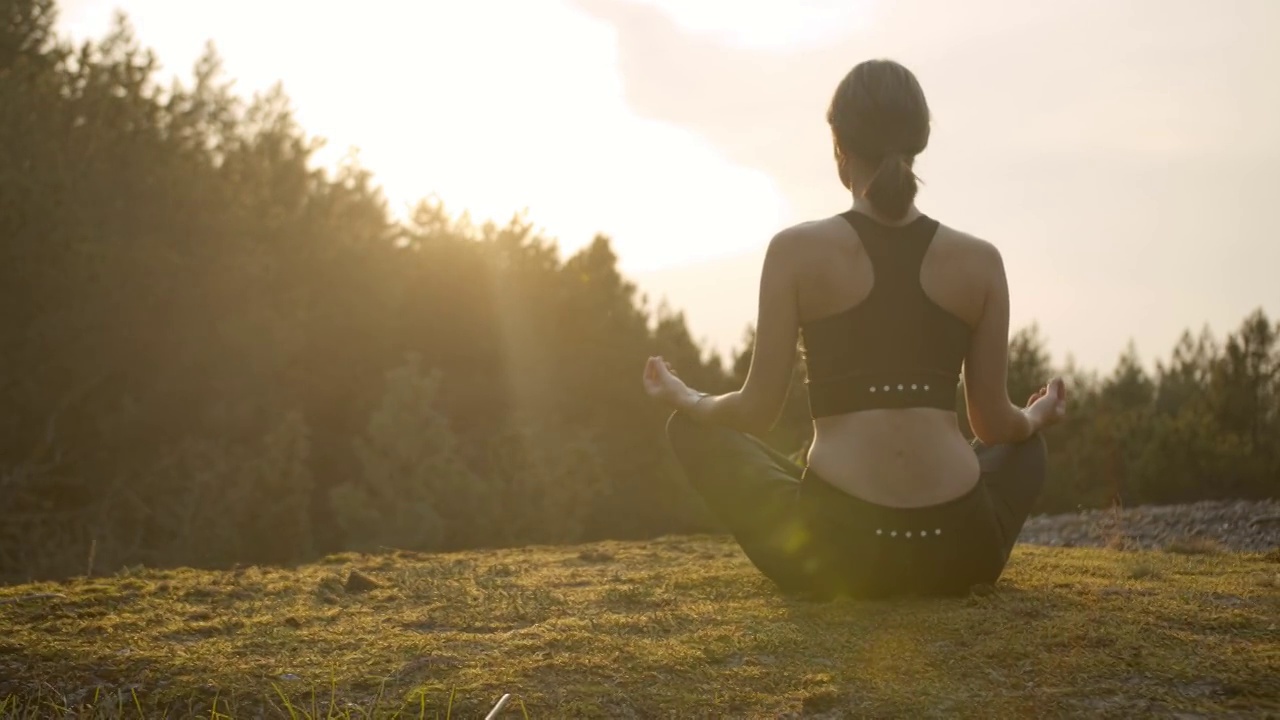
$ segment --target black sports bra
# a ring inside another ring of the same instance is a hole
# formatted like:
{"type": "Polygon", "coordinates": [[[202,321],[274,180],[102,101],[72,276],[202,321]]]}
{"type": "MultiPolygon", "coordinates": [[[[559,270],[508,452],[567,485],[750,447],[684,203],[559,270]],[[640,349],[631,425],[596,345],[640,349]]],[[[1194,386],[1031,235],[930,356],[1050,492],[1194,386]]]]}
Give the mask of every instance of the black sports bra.
{"type": "Polygon", "coordinates": [[[840,215],[856,230],[874,270],[874,284],[869,297],[850,309],[803,324],[801,329],[807,366],[811,417],[818,418],[869,409],[927,407],[956,411],[956,388],[963,361],[969,349],[971,332],[967,324],[929,299],[919,281],[922,262],[940,223],[923,215],[904,226],[886,226],[866,215],[851,210],[840,215]]]}

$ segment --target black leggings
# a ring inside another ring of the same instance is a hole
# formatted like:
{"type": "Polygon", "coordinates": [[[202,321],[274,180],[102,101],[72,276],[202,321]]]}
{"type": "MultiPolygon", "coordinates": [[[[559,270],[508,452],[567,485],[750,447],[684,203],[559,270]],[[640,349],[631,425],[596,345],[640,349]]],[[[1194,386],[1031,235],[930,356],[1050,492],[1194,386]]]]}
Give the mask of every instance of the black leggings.
{"type": "Polygon", "coordinates": [[[678,411],[668,421],[667,433],[676,456],[691,483],[741,546],[754,565],[786,592],[824,599],[835,596],[882,597],[897,595],[958,595],[979,584],[996,582],[1045,479],[1046,445],[1039,433],[1019,444],[984,447],[974,443],[982,471],[978,484],[963,496],[939,505],[915,508],[892,508],[871,503],[842,491],[751,436],[722,426],[701,423],[678,411]]]}

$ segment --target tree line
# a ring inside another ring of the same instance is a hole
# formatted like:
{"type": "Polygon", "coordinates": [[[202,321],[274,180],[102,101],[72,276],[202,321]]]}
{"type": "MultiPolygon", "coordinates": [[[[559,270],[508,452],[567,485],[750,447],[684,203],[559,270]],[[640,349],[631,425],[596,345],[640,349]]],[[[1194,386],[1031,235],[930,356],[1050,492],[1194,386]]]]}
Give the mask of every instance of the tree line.
{"type": "MultiPolygon", "coordinates": [[[[682,314],[652,302],[621,274],[608,238],[601,236],[568,257],[520,215],[505,224],[475,224],[428,198],[404,220],[394,219],[371,174],[352,160],[326,171],[311,161],[320,143],[299,127],[280,87],[246,100],[234,94],[212,47],[198,60],[190,83],[161,84],[156,61],[121,19],[105,38],[75,46],[55,33],[53,0],[10,0],[0,19],[0,397],[0,578],[23,579],[109,571],[126,565],[293,563],[338,550],[445,549],[635,537],[715,529],[715,523],[686,487],[663,443],[664,412],[644,398],[637,379],[645,356],[665,355],[693,386],[715,392],[738,387],[750,360],[749,345],[729,359],[707,352],[692,338],[682,314]]],[[[1129,352],[1107,377],[1072,368],[1073,420],[1052,431],[1051,479],[1039,510],[1219,497],[1273,497],[1280,486],[1280,356],[1275,327],[1259,309],[1224,340],[1188,334],[1152,375],[1129,352]]],[[[1011,342],[1011,394],[1023,398],[1054,370],[1035,327],[1017,332],[1011,342]]],[[[809,433],[802,362],[783,419],[766,440],[787,452],[802,452],[809,433]]]]}

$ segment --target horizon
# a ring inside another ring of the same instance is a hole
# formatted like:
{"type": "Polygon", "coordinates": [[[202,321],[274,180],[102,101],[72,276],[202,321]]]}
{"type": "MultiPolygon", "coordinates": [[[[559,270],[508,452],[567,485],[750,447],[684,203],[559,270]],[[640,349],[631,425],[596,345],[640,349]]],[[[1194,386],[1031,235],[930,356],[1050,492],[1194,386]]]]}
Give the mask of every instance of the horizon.
{"type": "Polygon", "coordinates": [[[164,76],[189,80],[195,60],[211,40],[242,97],[281,81],[304,131],[330,141],[315,161],[330,168],[356,146],[398,214],[416,199],[437,195],[451,212],[500,223],[521,212],[568,255],[600,233],[611,238],[622,272],[646,294],[681,311],[703,348],[730,357],[755,319],[756,289],[765,243],[784,226],[845,210],[850,200],[835,178],[824,114],[831,91],[852,64],[875,55],[898,58],[919,76],[934,115],[930,145],[918,162],[921,211],[995,243],[1006,257],[1013,305],[1011,332],[1036,322],[1057,365],[1072,356],[1083,369],[1106,373],[1132,340],[1145,367],[1167,356],[1183,331],[1229,333],[1254,309],[1280,316],[1280,288],[1271,280],[1280,252],[1257,208],[1280,189],[1270,165],[1280,158],[1280,89],[1266,79],[1280,52],[1267,38],[1280,28],[1280,8],[1263,0],[1233,2],[1228,13],[1144,0],[1117,7],[1095,0],[1063,7],[987,1],[963,11],[939,1],[760,3],[748,11],[712,1],[542,0],[515,5],[494,2],[372,3],[358,15],[282,1],[269,8],[240,1],[181,8],[154,0],[74,0],[60,3],[59,32],[78,41],[102,38],[116,9],[125,11],[141,45],[156,51],[164,76]],[[281,46],[278,29],[303,17],[308,29],[281,46]],[[435,66],[468,70],[423,74],[435,66]]]}

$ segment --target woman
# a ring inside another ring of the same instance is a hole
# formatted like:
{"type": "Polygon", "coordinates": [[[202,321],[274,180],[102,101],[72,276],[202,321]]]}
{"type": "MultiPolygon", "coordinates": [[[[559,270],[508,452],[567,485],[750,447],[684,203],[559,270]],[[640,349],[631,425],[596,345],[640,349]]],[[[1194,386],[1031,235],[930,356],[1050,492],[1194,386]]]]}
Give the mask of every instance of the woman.
{"type": "Polygon", "coordinates": [[[842,214],[788,228],[771,239],[762,271],[755,345],[747,380],[740,390],[716,397],[690,390],[661,358],[649,358],[643,377],[646,393],[676,410],[668,423],[668,439],[692,484],[730,530],[753,563],[784,590],[818,597],[958,594],[998,578],[1045,478],[1046,450],[1040,431],[1065,417],[1065,388],[1060,378],[1051,381],[1018,409],[1006,393],[1009,310],[1008,288],[1000,253],[989,243],[938,223],[915,208],[914,158],[927,147],[930,113],[915,75],[895,61],[875,60],[858,64],[839,84],[828,111],[839,178],[852,195],[852,208],[842,214]],[[804,344],[814,438],[803,469],[754,438],[774,425],[785,401],[799,339],[804,344]],[[959,429],[955,391],[962,370],[968,416],[976,438],[972,447],[959,429]]]}

